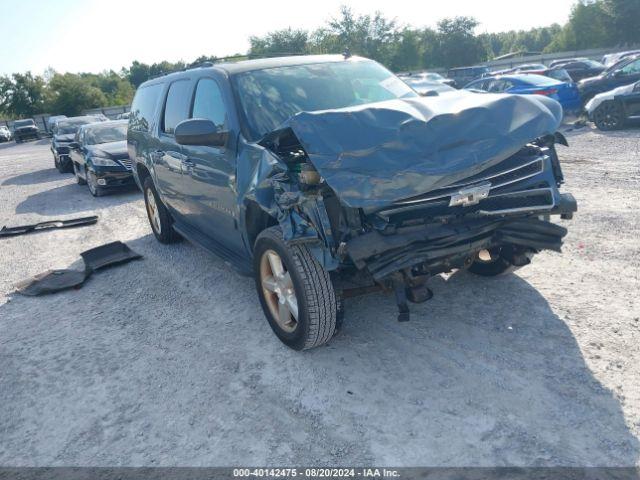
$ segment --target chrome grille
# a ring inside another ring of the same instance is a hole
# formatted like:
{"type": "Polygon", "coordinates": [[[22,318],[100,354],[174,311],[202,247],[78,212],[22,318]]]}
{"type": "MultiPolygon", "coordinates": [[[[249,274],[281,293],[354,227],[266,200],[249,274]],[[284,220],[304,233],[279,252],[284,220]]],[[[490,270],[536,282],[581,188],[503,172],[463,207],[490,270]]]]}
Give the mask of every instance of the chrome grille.
{"type": "Polygon", "coordinates": [[[545,181],[535,186],[523,181],[541,174],[544,170],[544,164],[549,161],[549,156],[542,153],[535,156],[516,155],[487,170],[463,180],[420,196],[395,203],[394,205],[377,212],[377,215],[387,220],[404,222],[421,217],[431,217],[443,215],[465,215],[471,213],[483,215],[495,215],[509,213],[542,210],[552,208],[554,204],[553,192],[545,181]],[[470,204],[451,202],[452,198],[476,187],[491,183],[489,193],[478,202],[470,204]],[[513,192],[505,193],[501,188],[508,185],[513,192]],[[526,185],[524,190],[517,190],[519,181],[526,185]]]}
{"type": "Polygon", "coordinates": [[[492,190],[520,181],[527,179],[542,173],[544,166],[544,162],[548,157],[544,154],[533,159],[529,159],[514,166],[513,161],[509,162],[509,160],[498,165],[479,174],[443,188],[432,191],[427,194],[402,201],[396,203],[396,205],[407,205],[423,203],[448,197],[455,193],[461,188],[486,181],[490,181],[492,190]]]}
{"type": "Polygon", "coordinates": [[[118,161],[128,170],[132,170],[132,163],[130,159],[128,158],[124,159],[119,159],[118,161]]]}

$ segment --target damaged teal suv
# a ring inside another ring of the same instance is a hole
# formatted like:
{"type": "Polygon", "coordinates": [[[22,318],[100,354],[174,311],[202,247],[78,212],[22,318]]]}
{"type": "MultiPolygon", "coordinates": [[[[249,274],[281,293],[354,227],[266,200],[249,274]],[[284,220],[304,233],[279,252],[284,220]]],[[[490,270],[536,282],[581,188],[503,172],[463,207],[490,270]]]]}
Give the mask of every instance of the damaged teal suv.
{"type": "Polygon", "coordinates": [[[378,63],[362,58],[343,56],[300,56],[211,64],[150,80],[140,86],[135,96],[128,125],[127,144],[136,183],[142,190],[151,227],[158,241],[169,244],[183,237],[217,254],[240,271],[254,277],[261,305],[273,331],[289,348],[307,349],[330,341],[343,318],[343,298],[380,289],[394,291],[401,322],[409,319],[408,302],[422,302],[432,297],[426,280],[451,269],[466,269],[483,276],[499,275],[529,263],[534,254],[545,249],[559,251],[566,229],[549,221],[552,215],[568,219],[578,209],[572,195],[558,191],[564,180],[554,145],[567,142],[557,131],[563,111],[555,100],[540,96],[451,92],[423,98],[378,63]]]}

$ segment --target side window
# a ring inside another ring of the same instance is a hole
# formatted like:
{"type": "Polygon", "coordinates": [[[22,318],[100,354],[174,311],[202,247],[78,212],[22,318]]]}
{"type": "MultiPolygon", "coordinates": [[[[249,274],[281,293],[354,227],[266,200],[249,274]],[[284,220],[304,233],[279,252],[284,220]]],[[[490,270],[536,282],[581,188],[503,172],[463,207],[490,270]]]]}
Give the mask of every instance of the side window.
{"type": "Polygon", "coordinates": [[[628,64],[621,69],[623,75],[626,75],[640,73],[640,59],[637,60],[628,64]]]}
{"type": "Polygon", "coordinates": [[[130,119],[130,128],[137,130],[148,131],[162,88],[163,84],[155,84],[139,88],[135,95],[131,108],[130,119]]]}
{"type": "Polygon", "coordinates": [[[173,134],[178,123],[188,118],[188,113],[190,102],[190,83],[187,79],[174,81],[170,86],[167,95],[164,111],[162,130],[164,133],[173,134]]]}
{"type": "Polygon", "coordinates": [[[202,118],[210,120],[220,129],[226,128],[227,120],[227,113],[219,86],[215,80],[209,78],[205,78],[200,80],[197,84],[194,97],[193,108],[191,118],[202,118]]]}

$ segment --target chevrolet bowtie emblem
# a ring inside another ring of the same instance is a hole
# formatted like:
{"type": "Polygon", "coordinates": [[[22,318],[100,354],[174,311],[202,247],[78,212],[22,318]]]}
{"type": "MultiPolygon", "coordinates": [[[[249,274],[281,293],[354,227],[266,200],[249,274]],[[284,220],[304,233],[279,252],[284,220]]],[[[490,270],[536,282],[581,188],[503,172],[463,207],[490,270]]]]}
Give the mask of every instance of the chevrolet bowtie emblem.
{"type": "Polygon", "coordinates": [[[461,189],[456,193],[451,195],[449,206],[469,206],[478,204],[482,200],[488,197],[491,187],[491,183],[487,183],[466,187],[461,189]]]}

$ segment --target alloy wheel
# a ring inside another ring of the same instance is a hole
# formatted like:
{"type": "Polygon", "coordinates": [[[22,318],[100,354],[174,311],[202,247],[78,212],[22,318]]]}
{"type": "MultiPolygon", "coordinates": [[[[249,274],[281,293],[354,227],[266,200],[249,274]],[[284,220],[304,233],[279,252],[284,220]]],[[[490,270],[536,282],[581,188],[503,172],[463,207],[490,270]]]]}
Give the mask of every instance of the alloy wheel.
{"type": "Polygon", "coordinates": [[[157,203],[155,199],[155,195],[151,189],[147,189],[146,194],[146,203],[148,216],[153,228],[157,234],[161,234],[161,225],[160,214],[157,203]]]}
{"type": "Polygon", "coordinates": [[[263,254],[260,261],[260,279],[264,297],[271,313],[280,328],[289,333],[294,332],[298,324],[298,302],[290,273],[287,270],[280,256],[273,250],[266,250],[263,254]]]}

